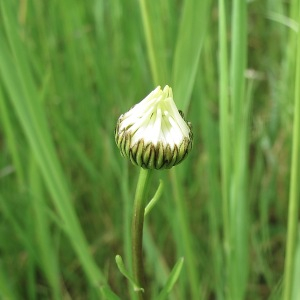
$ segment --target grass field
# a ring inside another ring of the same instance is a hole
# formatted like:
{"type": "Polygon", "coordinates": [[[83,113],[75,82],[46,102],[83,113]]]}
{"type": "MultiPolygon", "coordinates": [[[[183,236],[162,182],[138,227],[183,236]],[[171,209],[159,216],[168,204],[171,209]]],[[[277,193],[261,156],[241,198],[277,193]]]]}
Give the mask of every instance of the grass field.
{"type": "Polygon", "coordinates": [[[169,170],[153,172],[148,199],[154,194],[161,179],[164,184],[162,196],[147,218],[144,230],[144,253],[147,278],[146,289],[154,300],[164,286],[175,263],[184,256],[184,263],[180,276],[167,299],[182,300],[299,299],[300,263],[299,206],[300,160],[300,0],[234,1],[187,0],[183,1],[103,0],[78,1],[0,0],[0,299],[16,300],[31,299],[137,299],[132,287],[118,270],[115,260],[117,254],[122,255],[126,267],[131,271],[131,225],[133,201],[139,169],[121,156],[114,140],[114,131],[118,117],[143,98],[158,85],[172,87],[176,104],[193,124],[194,146],[188,158],[180,165],[169,170]]]}

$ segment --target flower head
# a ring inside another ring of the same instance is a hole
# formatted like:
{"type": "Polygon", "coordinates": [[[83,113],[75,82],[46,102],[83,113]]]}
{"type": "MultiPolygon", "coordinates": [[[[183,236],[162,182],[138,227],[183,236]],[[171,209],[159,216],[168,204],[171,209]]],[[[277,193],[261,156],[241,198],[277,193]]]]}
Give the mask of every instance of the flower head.
{"type": "Polygon", "coordinates": [[[127,112],[119,117],[115,131],[115,139],[122,155],[129,158],[134,164],[148,169],[155,169],[170,168],[180,163],[187,155],[191,149],[193,137],[191,129],[191,123],[185,121],[183,113],[178,110],[173,100],[172,90],[169,86],[165,86],[163,90],[159,86],[139,103],[134,106],[127,112]]]}

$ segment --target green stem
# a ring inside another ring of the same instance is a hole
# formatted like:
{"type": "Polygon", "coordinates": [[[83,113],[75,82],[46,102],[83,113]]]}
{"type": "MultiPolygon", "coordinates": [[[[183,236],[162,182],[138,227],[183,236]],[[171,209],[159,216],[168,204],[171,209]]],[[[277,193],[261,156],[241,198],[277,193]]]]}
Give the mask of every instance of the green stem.
{"type": "MultiPolygon", "coordinates": [[[[145,210],[145,196],[147,191],[149,180],[151,174],[151,170],[141,168],[137,185],[134,203],[133,219],[132,226],[132,242],[133,264],[133,275],[135,280],[139,286],[145,289],[145,275],[143,263],[142,245],[143,237],[144,212],[145,210]]],[[[139,296],[139,300],[146,299],[147,292],[146,290],[144,294],[142,291],[137,291],[139,296]]]]}
{"type": "Polygon", "coordinates": [[[230,146],[229,110],[228,69],[228,61],[226,36],[227,36],[226,14],[225,1],[223,0],[219,0],[219,71],[219,95],[220,117],[220,143],[221,161],[222,195],[222,199],[224,242],[225,257],[228,265],[229,265],[230,239],[229,214],[229,196],[230,174],[229,172],[230,168],[230,146]]]}
{"type": "MultiPolygon", "coordinates": [[[[297,237],[298,212],[299,192],[300,166],[299,154],[300,148],[300,75],[300,34],[298,31],[297,40],[296,77],[295,86],[295,101],[294,112],[293,139],[291,169],[290,189],[289,200],[288,223],[288,228],[286,248],[285,270],[284,281],[283,300],[290,300],[292,296],[293,285],[296,281],[294,278],[295,253],[297,237]]],[[[300,5],[298,5],[298,20],[300,20],[300,5]]]]}

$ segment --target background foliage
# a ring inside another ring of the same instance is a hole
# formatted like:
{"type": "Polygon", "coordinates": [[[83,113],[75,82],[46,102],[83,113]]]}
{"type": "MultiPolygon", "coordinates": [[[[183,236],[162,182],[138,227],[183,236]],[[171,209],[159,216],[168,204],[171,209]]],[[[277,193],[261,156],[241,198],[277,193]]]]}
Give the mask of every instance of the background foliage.
{"type": "MultiPolygon", "coordinates": [[[[293,118],[300,113],[294,104],[295,90],[299,91],[300,82],[295,81],[295,67],[300,61],[296,54],[297,32],[299,28],[299,1],[218,1],[203,0],[169,1],[103,0],[77,1],[0,0],[0,25],[0,291],[1,299],[99,299],[113,291],[122,299],[134,299],[134,292],[119,272],[114,261],[115,254],[121,254],[129,268],[131,263],[130,238],[131,209],[138,170],[119,155],[113,133],[117,118],[158,85],[169,84],[173,89],[175,101],[193,124],[194,148],[189,157],[183,164],[169,171],[157,171],[152,183],[154,192],[160,178],[164,180],[163,196],[148,218],[145,230],[145,251],[148,285],[154,299],[163,286],[172,267],[181,256],[185,258],[184,268],[169,299],[277,299],[281,296],[288,218],[297,220],[297,205],[294,216],[288,214],[292,146],[293,118]]],[[[296,251],[295,271],[290,280],[300,282],[299,244],[296,251]]],[[[300,192],[295,190],[296,204],[300,192]]],[[[292,167],[297,171],[299,163],[292,167]]]]}

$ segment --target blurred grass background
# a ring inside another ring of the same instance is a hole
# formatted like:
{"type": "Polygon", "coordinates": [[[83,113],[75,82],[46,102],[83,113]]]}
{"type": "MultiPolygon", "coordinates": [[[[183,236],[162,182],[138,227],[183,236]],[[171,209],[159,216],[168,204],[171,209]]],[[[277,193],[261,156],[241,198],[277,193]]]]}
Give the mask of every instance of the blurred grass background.
{"type": "MultiPolygon", "coordinates": [[[[114,261],[115,254],[121,254],[127,266],[131,265],[130,238],[132,205],[138,170],[119,155],[114,139],[114,128],[118,117],[159,85],[169,84],[173,89],[175,102],[193,124],[194,148],[189,157],[183,164],[169,171],[157,171],[152,183],[153,194],[161,177],[164,181],[164,195],[147,219],[144,246],[149,288],[154,299],[164,284],[172,267],[179,257],[185,257],[185,265],[170,299],[279,299],[282,292],[290,183],[293,116],[299,114],[294,105],[294,89],[299,90],[300,82],[295,83],[297,31],[299,27],[299,1],[228,1],[193,0],[177,1],[113,0],[73,1],[1,0],[0,39],[0,299],[102,299],[101,288],[119,295],[120,299],[135,299],[132,289],[119,272],[114,261]]],[[[292,280],[299,282],[300,263],[298,258],[292,280]]],[[[299,238],[296,252],[299,257],[299,238]]]]}

